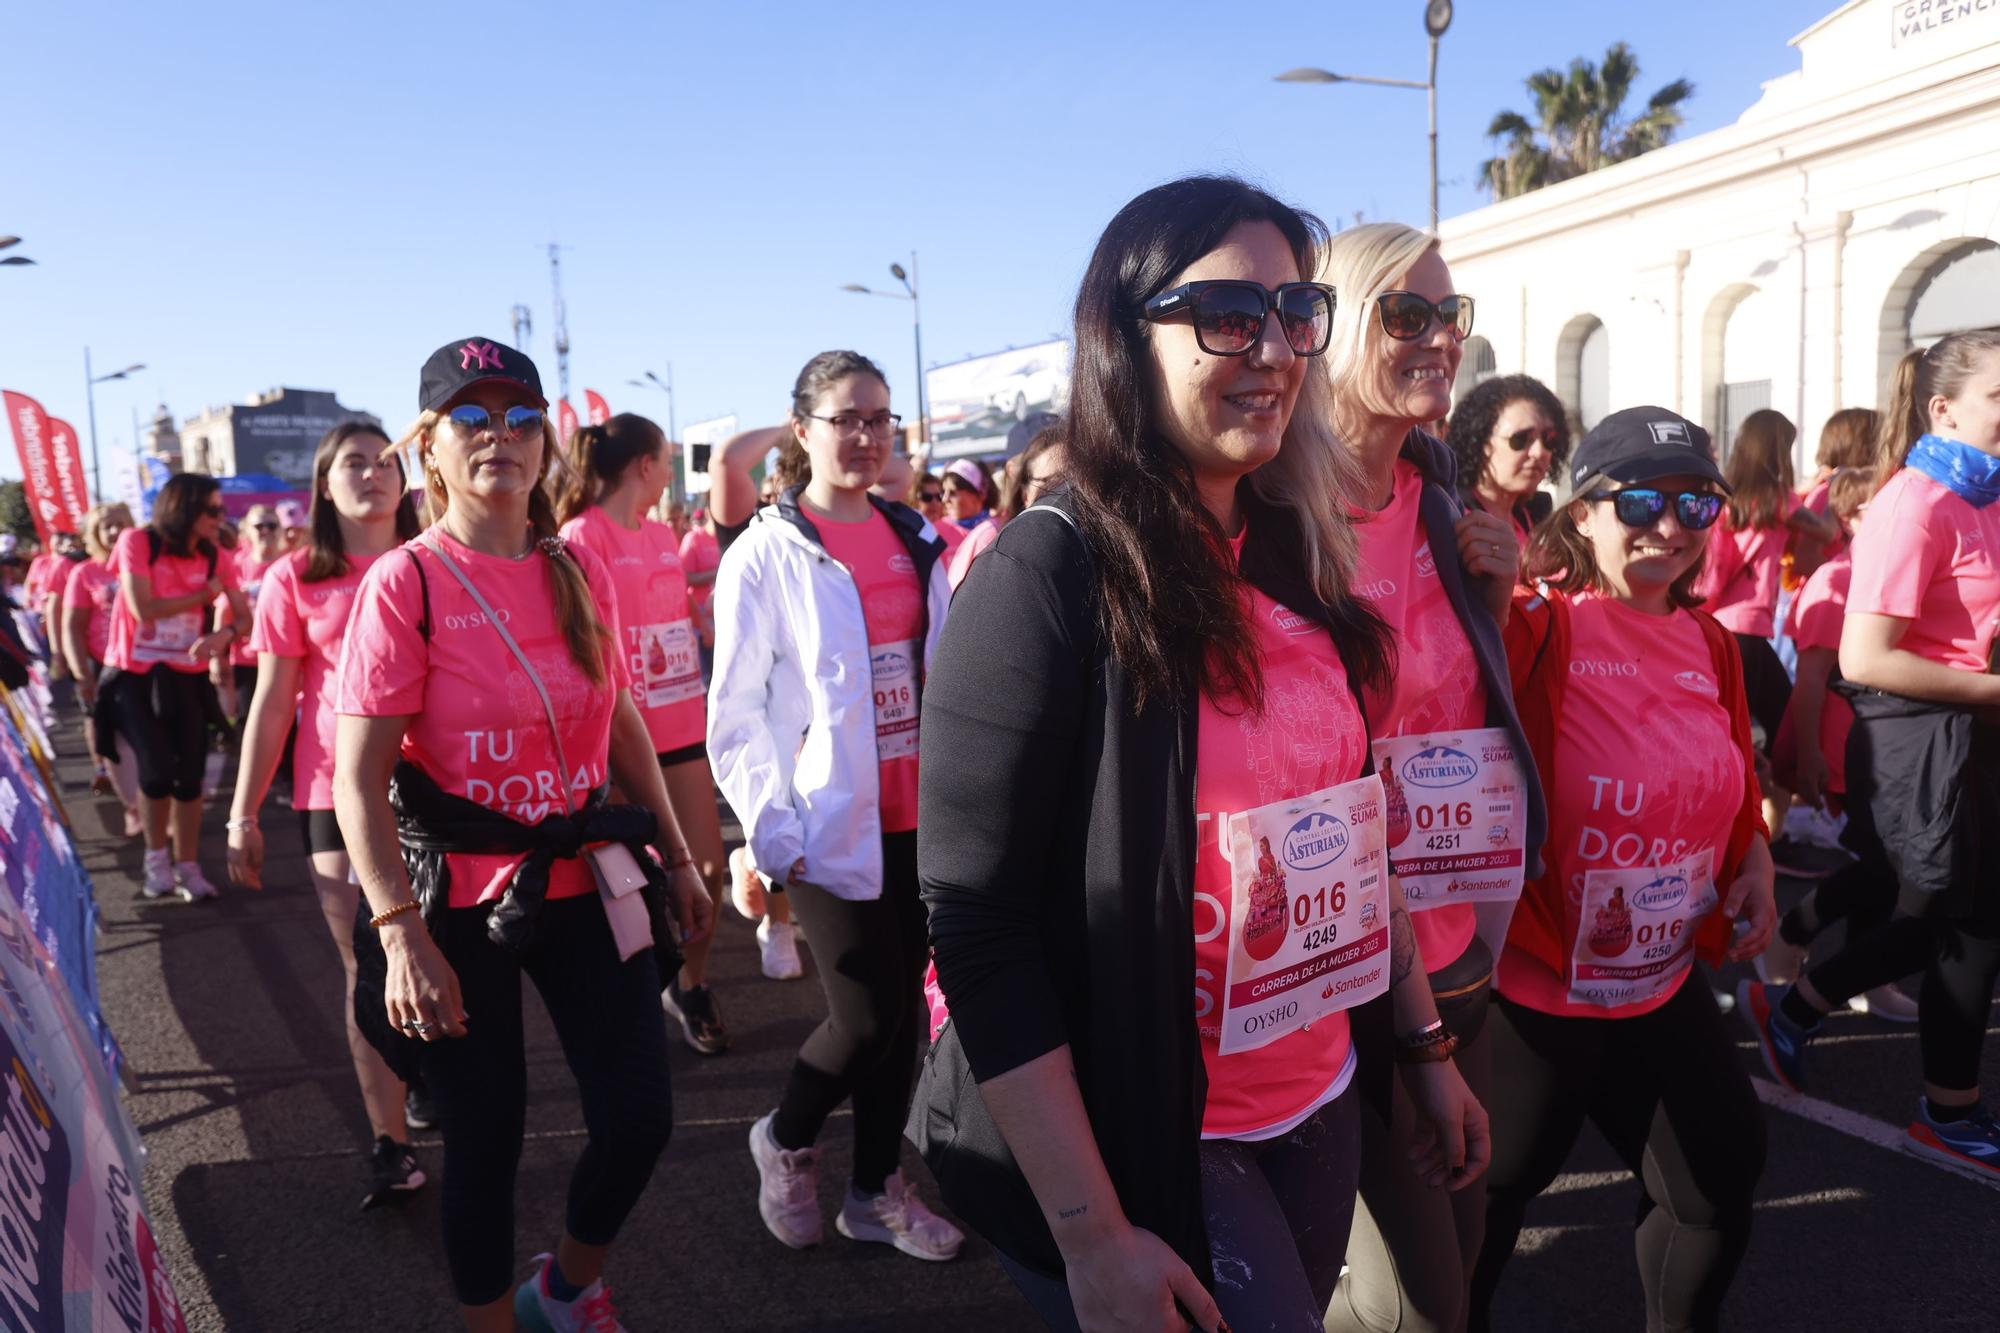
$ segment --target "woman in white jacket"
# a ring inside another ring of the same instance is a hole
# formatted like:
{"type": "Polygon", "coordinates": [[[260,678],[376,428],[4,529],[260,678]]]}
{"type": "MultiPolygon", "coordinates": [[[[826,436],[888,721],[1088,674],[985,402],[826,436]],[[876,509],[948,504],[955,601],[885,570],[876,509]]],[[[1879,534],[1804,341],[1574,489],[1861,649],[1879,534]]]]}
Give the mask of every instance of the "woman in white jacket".
{"type": "Polygon", "coordinates": [[[945,617],[950,592],[938,532],[915,510],[871,496],[899,426],[882,372],[858,352],[832,351],[810,360],[796,381],[789,429],[811,463],[811,478],[759,512],[725,554],[715,582],[716,647],[707,743],[716,778],[744,829],[755,862],[789,898],[812,943],[830,1013],[801,1048],[777,1108],[752,1126],[749,1143],[760,1174],[759,1211],[772,1235],[795,1249],[818,1243],[824,1231],[817,1196],[817,1136],[828,1114],[851,1096],[855,1123],[854,1172],[835,1226],[851,1239],[885,1243],[921,1259],[954,1258],[963,1236],[919,1201],[897,1166],[922,1018],[921,979],[927,957],[927,928],[916,877],[918,722],[923,677],[945,617]]]}

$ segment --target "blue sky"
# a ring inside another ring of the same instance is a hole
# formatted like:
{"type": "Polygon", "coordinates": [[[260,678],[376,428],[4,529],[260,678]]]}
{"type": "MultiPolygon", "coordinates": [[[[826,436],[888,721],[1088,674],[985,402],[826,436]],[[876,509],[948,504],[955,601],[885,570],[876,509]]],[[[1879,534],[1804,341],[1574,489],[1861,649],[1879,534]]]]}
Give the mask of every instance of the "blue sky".
{"type": "MultiPolygon", "coordinates": [[[[1425,56],[1421,0],[1347,0],[1281,9],[1183,3],[584,5],[341,3],[15,6],[6,25],[8,77],[0,88],[0,234],[18,234],[39,267],[0,269],[0,381],[85,428],[81,349],[92,346],[100,371],[145,361],[136,385],[100,385],[97,422],[104,447],[130,445],[132,409],[165,401],[179,418],[280,384],[329,389],[399,428],[412,416],[418,367],[433,346],[473,332],[508,338],[511,305],[532,307],[534,354],[554,395],[547,242],[563,242],[574,402],[591,386],[622,408],[665,416],[665,397],[625,381],[673,362],[679,423],[736,411],[747,424],[777,419],[799,364],[829,345],[858,347],[884,364],[905,414],[914,410],[908,305],[839,292],[847,281],[894,287],[885,266],[919,251],[926,359],[934,364],[1060,334],[1091,244],[1116,207],[1148,185],[1197,168],[1237,171],[1329,219],[1425,219],[1424,101],[1417,91],[1275,84],[1270,76],[1297,64],[1420,80],[1425,56]]],[[[1636,101],[1675,76],[1696,81],[1687,134],[1732,123],[1768,80],[1797,66],[1786,40],[1838,6],[1838,0],[1624,6],[1568,0],[1461,0],[1440,65],[1442,211],[1477,208],[1485,125],[1501,107],[1526,109],[1525,74],[1625,39],[1643,64],[1636,101]]],[[[20,475],[10,439],[0,443],[0,475],[20,475]]]]}

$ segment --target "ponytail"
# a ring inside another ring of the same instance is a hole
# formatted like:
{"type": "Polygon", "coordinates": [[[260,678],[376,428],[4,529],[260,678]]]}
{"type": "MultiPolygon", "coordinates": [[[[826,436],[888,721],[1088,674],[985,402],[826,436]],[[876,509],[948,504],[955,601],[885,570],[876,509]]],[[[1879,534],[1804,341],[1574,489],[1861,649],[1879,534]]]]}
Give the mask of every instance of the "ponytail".
{"type": "Polygon", "coordinates": [[[1893,376],[1889,406],[1881,415],[1875,480],[1877,491],[1903,467],[1914,442],[1928,431],[1928,414],[1917,398],[1918,371],[1925,357],[1924,349],[1913,349],[1900,358],[1893,376]]]}
{"type": "Polygon", "coordinates": [[[1904,466],[1915,441],[1931,431],[1930,403],[1933,398],[1957,399],[1966,389],[1967,382],[1977,371],[1982,357],[2000,351],[2000,330],[1985,329],[1948,334],[1926,350],[1912,350],[1899,362],[1894,379],[1891,404],[1883,422],[1884,437],[1878,464],[1877,490],[1904,466]]]}
{"type": "Polygon", "coordinates": [[[564,525],[578,517],[618,486],[631,466],[645,458],[657,456],[666,444],[665,434],[655,422],[639,414],[621,413],[601,424],[583,425],[571,435],[567,457],[569,466],[561,483],[553,486],[555,515],[564,525]]]}

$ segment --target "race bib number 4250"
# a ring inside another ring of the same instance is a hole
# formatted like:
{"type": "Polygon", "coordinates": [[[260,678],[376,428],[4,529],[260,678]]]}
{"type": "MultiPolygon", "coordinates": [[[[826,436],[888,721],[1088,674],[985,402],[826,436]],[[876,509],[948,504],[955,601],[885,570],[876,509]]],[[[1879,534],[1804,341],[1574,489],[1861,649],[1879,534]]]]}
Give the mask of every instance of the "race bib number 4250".
{"type": "Polygon", "coordinates": [[[1697,926],[1719,903],[1712,877],[1712,853],[1704,850],[1679,862],[1647,867],[1594,869],[1587,871],[1571,963],[1570,1002],[1615,1007],[1649,1001],[1671,990],[1691,966],[1697,926]]]}

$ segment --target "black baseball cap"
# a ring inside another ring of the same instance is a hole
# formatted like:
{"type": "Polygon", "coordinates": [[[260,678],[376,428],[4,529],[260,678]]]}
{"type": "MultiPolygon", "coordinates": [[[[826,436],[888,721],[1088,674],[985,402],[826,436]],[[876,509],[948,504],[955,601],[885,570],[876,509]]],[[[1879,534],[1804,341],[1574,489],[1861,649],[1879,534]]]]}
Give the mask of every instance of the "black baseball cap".
{"type": "Polygon", "coordinates": [[[455,340],[438,349],[426,360],[421,374],[419,411],[440,409],[463,390],[476,383],[492,380],[508,381],[528,389],[544,409],[548,406],[536,366],[526,354],[489,338],[474,337],[455,340]]]}
{"type": "Polygon", "coordinates": [[[1625,409],[1601,419],[1578,443],[1571,457],[1571,486],[1577,492],[1601,476],[1622,484],[1637,485],[1674,475],[1693,475],[1707,479],[1728,494],[1731,490],[1715,460],[1711,436],[1704,428],[1671,411],[1654,405],[1625,409]]]}

